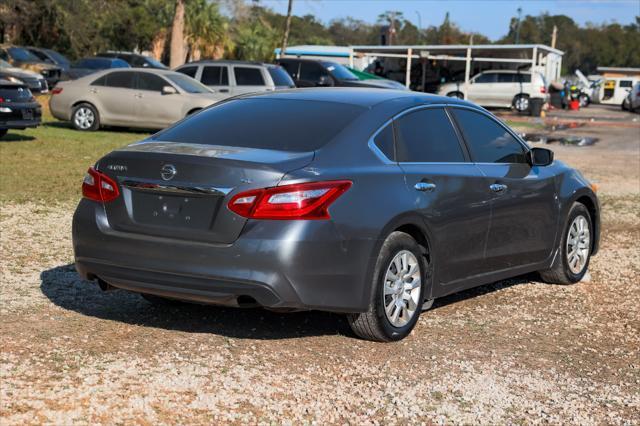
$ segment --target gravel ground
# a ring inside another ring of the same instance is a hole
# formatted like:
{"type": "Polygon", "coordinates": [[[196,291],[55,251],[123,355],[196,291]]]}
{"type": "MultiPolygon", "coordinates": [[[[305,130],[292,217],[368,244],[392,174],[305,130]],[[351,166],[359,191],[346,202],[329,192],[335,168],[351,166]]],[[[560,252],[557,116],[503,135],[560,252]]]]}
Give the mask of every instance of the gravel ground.
{"type": "Polygon", "coordinates": [[[603,233],[601,251],[592,261],[590,278],[573,286],[544,285],[533,275],[485,286],[439,300],[432,310],[423,314],[413,334],[400,343],[380,344],[355,339],[341,316],[317,312],[280,314],[259,310],[238,310],[192,305],[164,308],[154,307],[136,295],[121,291],[101,293],[95,284],[80,281],[72,265],[70,226],[73,205],[1,204],[1,243],[0,329],[2,344],[0,367],[0,420],[3,425],[44,423],[67,424],[156,424],[232,422],[239,423],[459,423],[488,424],[505,423],[640,424],[640,143],[640,128],[585,128],[571,132],[598,136],[602,139],[592,147],[553,147],[557,157],[575,166],[599,185],[603,209],[603,233]]]}

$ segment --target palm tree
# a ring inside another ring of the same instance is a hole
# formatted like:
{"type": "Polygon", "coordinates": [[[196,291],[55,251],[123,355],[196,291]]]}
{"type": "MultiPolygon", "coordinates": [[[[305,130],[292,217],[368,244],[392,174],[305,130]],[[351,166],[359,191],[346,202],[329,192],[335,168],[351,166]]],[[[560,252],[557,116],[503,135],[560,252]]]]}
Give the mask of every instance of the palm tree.
{"type": "Polygon", "coordinates": [[[281,57],[285,54],[287,46],[290,29],[291,22],[292,16],[292,10],[293,0],[289,0],[288,5],[287,14],[285,22],[285,29],[282,41],[282,45],[280,53],[281,57]]]}
{"type": "Polygon", "coordinates": [[[170,58],[170,68],[174,68],[184,63],[185,57],[184,40],[185,12],[185,0],[176,0],[176,6],[173,21],[171,33],[170,58]]]}

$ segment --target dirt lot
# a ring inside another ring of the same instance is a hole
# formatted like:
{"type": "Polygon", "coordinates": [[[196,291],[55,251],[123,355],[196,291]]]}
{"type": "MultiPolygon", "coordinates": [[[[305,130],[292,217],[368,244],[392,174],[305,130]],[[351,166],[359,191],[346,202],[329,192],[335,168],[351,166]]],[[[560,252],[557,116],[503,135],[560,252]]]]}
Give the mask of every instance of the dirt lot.
{"type": "MultiPolygon", "coordinates": [[[[64,424],[125,423],[156,424],[232,422],[239,423],[309,422],[326,423],[485,423],[640,424],[640,123],[614,109],[591,107],[591,114],[618,116],[625,126],[593,124],[563,132],[600,138],[596,145],[585,147],[550,145],[558,158],[577,167],[598,186],[603,209],[603,234],[600,254],[592,260],[590,279],[572,286],[547,285],[530,276],[488,285],[437,301],[433,309],[424,313],[410,338],[395,344],[370,343],[354,338],[342,317],[321,312],[278,314],[260,310],[237,310],[191,305],[167,308],[154,307],[136,295],[120,291],[101,293],[95,284],[80,281],[73,267],[70,232],[74,200],[31,202],[3,197],[1,203],[1,244],[0,331],[2,338],[1,363],[0,418],[1,424],[49,423],[64,424]]],[[[522,123],[524,132],[537,124],[522,123]]]]}

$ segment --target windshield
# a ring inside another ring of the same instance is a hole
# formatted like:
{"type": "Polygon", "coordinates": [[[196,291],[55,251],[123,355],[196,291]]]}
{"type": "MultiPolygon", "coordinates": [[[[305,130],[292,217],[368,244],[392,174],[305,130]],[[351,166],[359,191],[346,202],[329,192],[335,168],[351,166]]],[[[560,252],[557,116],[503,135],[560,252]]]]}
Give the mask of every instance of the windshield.
{"type": "Polygon", "coordinates": [[[284,99],[262,98],[247,98],[223,102],[202,111],[155,135],[151,139],[160,141],[275,150],[298,152],[310,152],[322,147],[331,140],[366,109],[362,107],[345,103],[284,99]]]}
{"type": "Polygon", "coordinates": [[[344,66],[337,63],[329,62],[323,62],[323,64],[333,77],[339,80],[359,80],[357,76],[350,71],[344,66]]]}
{"type": "Polygon", "coordinates": [[[67,64],[71,62],[66,58],[66,57],[59,53],[53,50],[47,49],[46,48],[46,52],[58,63],[63,64],[67,64]]]}
{"type": "Polygon", "coordinates": [[[279,87],[283,86],[293,88],[295,87],[295,84],[288,73],[281,67],[277,66],[271,66],[273,67],[268,67],[268,71],[270,75],[273,80],[275,86],[279,87]]]}
{"type": "Polygon", "coordinates": [[[212,93],[212,91],[208,88],[197,81],[183,74],[179,74],[168,74],[164,76],[177,85],[183,90],[188,93],[212,93]]]}
{"type": "Polygon", "coordinates": [[[9,86],[0,84],[0,98],[7,101],[18,102],[28,100],[32,98],[32,94],[28,88],[19,86],[9,86]]]}
{"type": "Polygon", "coordinates": [[[16,47],[11,47],[7,49],[14,60],[25,62],[40,62],[40,59],[25,49],[16,47]]]}

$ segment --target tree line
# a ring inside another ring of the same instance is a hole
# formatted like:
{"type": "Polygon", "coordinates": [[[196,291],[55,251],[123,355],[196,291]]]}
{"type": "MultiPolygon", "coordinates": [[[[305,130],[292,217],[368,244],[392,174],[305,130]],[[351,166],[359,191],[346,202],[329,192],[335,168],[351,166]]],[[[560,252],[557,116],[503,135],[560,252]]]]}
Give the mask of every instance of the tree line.
{"type": "MultiPolygon", "coordinates": [[[[274,59],[274,49],[281,46],[301,44],[347,45],[388,44],[468,44],[471,40],[475,44],[492,43],[485,35],[462,31],[447,14],[442,24],[419,28],[399,12],[390,11],[380,15],[374,24],[351,17],[335,19],[325,25],[312,15],[296,16],[280,14],[254,0],[5,0],[0,5],[0,36],[3,42],[47,47],[57,50],[73,59],[94,54],[105,49],[150,51],[155,57],[173,65],[203,58],[220,58],[268,61],[274,59]]],[[[571,72],[577,68],[587,73],[594,72],[597,66],[640,67],[640,16],[628,25],[613,23],[579,25],[568,16],[542,14],[538,16],[526,16],[519,22],[514,16],[505,36],[494,43],[515,43],[517,31],[519,43],[540,43],[550,45],[554,26],[557,30],[557,48],[564,51],[563,72],[571,72]]]]}

